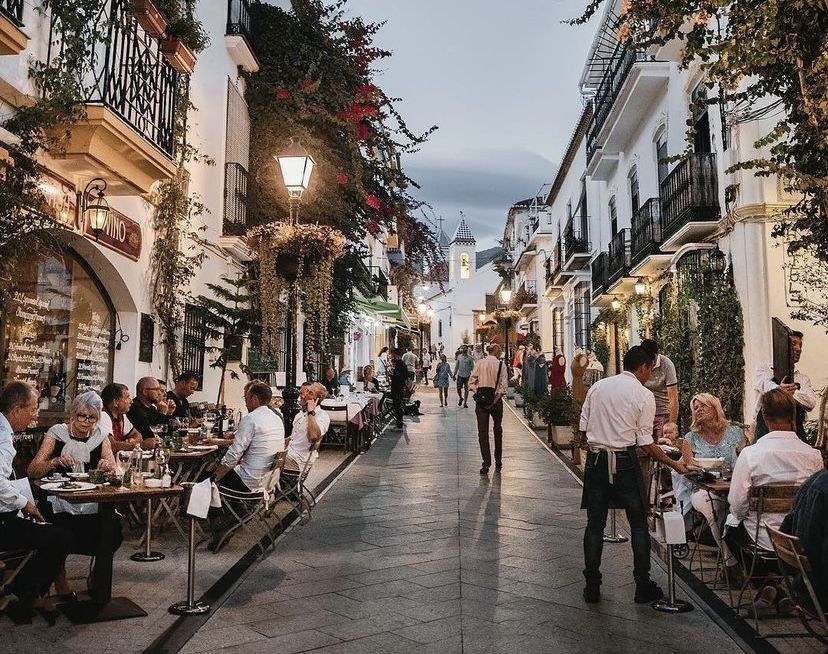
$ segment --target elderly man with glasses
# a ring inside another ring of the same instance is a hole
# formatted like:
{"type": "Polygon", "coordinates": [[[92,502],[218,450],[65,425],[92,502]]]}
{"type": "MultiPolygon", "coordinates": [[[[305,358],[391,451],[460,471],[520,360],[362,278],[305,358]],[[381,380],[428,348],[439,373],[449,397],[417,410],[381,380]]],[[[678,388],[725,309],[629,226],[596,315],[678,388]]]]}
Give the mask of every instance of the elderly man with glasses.
{"type": "Polygon", "coordinates": [[[143,377],[136,383],[136,395],[132,402],[129,410],[126,414],[127,419],[131,422],[135,430],[140,433],[143,439],[142,449],[151,449],[155,446],[156,440],[151,428],[156,425],[164,425],[168,423],[169,417],[175,410],[175,403],[171,400],[166,400],[165,391],[156,377],[143,377]]]}

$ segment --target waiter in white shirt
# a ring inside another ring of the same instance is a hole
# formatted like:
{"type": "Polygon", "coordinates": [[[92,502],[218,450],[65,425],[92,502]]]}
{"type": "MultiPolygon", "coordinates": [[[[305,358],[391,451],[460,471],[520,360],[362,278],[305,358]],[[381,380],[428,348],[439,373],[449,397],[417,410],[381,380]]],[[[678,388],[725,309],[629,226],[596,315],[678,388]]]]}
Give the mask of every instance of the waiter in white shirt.
{"type": "Polygon", "coordinates": [[[635,446],[642,447],[655,459],[681,473],[687,472],[683,464],[670,460],[658,446],[653,443],[654,396],[643,384],[649,379],[654,363],[652,356],[640,346],[633,346],[624,356],[624,370],[621,374],[598,381],[589,388],[583,407],[580,420],[580,430],[586,432],[589,448],[585,468],[582,508],[587,509],[587,524],[584,535],[585,577],[587,583],[582,596],[587,603],[599,603],[601,578],[600,568],[603,546],[603,535],[610,506],[624,508],[630,525],[636,587],[634,602],[647,603],[660,599],[664,593],[650,578],[650,538],[646,519],[647,513],[635,446]]]}
{"type": "MultiPolygon", "coordinates": [[[[804,426],[808,411],[813,410],[818,402],[809,376],[795,369],[793,381],[786,379],[776,381],[774,377],[774,371],[771,364],[765,363],[758,366],[755,377],[754,388],[757,397],[756,414],[754,433],[754,442],[759,440],[770,431],[769,427],[765,422],[759,407],[759,400],[764,393],[776,388],[780,388],[793,397],[796,402],[796,412],[795,431],[802,442],[807,442],[804,426]]],[[[791,350],[794,366],[799,362],[801,356],[803,344],[803,333],[799,331],[790,331],[791,350]]]]}

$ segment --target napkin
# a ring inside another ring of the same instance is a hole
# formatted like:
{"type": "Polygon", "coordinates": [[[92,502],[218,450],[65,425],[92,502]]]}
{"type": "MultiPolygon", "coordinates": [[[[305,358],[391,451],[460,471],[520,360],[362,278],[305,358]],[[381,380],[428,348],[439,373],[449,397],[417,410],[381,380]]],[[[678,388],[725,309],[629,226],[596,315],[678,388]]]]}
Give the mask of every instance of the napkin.
{"type": "Polygon", "coordinates": [[[186,510],[186,514],[190,516],[203,519],[207,518],[209,509],[212,501],[212,484],[208,478],[203,481],[192,485],[189,499],[186,510]]]}

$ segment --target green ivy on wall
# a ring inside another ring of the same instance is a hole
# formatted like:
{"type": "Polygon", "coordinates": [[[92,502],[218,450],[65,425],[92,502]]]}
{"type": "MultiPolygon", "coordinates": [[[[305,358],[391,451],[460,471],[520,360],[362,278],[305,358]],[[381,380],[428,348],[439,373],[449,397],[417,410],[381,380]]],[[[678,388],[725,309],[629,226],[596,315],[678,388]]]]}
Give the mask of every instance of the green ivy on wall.
{"type": "Polygon", "coordinates": [[[622,352],[626,351],[628,345],[627,340],[627,332],[629,323],[627,307],[623,306],[617,310],[610,307],[603,307],[590,326],[591,334],[592,348],[596,357],[604,367],[604,371],[608,370],[611,352],[610,332],[616,325],[619,341],[618,346],[622,352]]]}

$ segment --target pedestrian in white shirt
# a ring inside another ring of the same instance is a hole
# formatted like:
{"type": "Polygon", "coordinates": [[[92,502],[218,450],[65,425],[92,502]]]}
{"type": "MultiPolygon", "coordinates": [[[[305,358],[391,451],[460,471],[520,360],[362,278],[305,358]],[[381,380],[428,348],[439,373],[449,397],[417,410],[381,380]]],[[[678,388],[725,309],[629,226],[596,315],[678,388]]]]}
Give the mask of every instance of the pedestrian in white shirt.
{"type": "Polygon", "coordinates": [[[469,381],[469,389],[475,394],[482,389],[490,389],[486,392],[490,397],[491,402],[476,401],[475,411],[477,420],[479,445],[483,463],[479,474],[487,474],[492,463],[489,435],[489,418],[491,417],[493,425],[495,470],[499,472],[502,468],[502,440],[503,436],[502,425],[503,405],[502,398],[506,395],[508,387],[508,370],[504,362],[500,359],[501,351],[499,344],[489,345],[489,355],[477,362],[474,366],[469,381]]]}
{"type": "Polygon", "coordinates": [[[272,392],[269,386],[261,382],[253,382],[248,387],[244,396],[248,414],[241,419],[232,444],[222,459],[221,464],[215,474],[215,480],[220,486],[244,492],[261,490],[265,486],[268,474],[271,470],[277,453],[285,449],[285,432],[282,418],[269,407],[272,396],[272,392]]]}
{"type": "MultiPolygon", "coordinates": [[[[754,441],[757,441],[770,431],[769,426],[765,424],[760,409],[759,401],[763,394],[775,388],[780,388],[794,398],[796,404],[795,432],[802,441],[807,441],[804,425],[808,411],[815,409],[817,402],[817,397],[812,387],[810,377],[798,370],[794,370],[794,379],[776,379],[772,365],[768,363],[758,365],[755,376],[754,387],[756,398],[756,405],[754,435],[754,441]]],[[[798,331],[792,331],[790,337],[793,362],[795,367],[800,360],[803,346],[803,333],[798,331]]]]}
{"type": "Polygon", "coordinates": [[[660,599],[664,593],[650,578],[650,542],[643,488],[639,476],[636,446],[644,448],[650,456],[680,473],[686,472],[685,466],[668,458],[653,441],[653,421],[655,413],[655,398],[644,385],[650,376],[654,362],[652,356],[640,346],[633,346],[624,356],[624,370],[621,374],[598,381],[591,386],[586,396],[580,419],[580,430],[586,433],[589,449],[585,466],[582,508],[587,510],[587,525],[584,533],[585,579],[584,600],[588,603],[600,602],[601,566],[604,532],[609,506],[624,508],[630,527],[634,563],[635,603],[647,603],[660,599]]]}
{"type": "MultiPolygon", "coordinates": [[[[744,449],[739,456],[733,471],[728,499],[730,507],[724,539],[732,553],[739,559],[745,570],[749,570],[751,562],[743,550],[743,546],[751,546],[754,542],[763,550],[772,551],[773,547],[764,528],[765,524],[778,529],[785,515],[765,512],[761,517],[762,525],[757,525],[757,517],[749,508],[750,493],[753,488],[774,484],[800,485],[816,472],[823,469],[821,453],[800,440],[795,432],[796,403],[791,393],[780,387],[766,392],[761,398],[760,411],[770,431],[756,443],[744,449]]],[[[753,575],[759,577],[771,572],[758,557],[753,575]]],[[[768,590],[762,589],[761,596],[765,601],[772,601],[776,595],[775,587],[768,590]]]]}
{"type": "Polygon", "coordinates": [[[306,464],[314,462],[318,456],[318,452],[312,446],[319,442],[327,431],[330,425],[330,418],[326,412],[319,407],[319,403],[327,397],[326,389],[321,384],[306,382],[299,388],[299,400],[302,410],[294,419],[292,432],[287,454],[287,458],[282,474],[299,474],[304,468],[306,464]]]}

